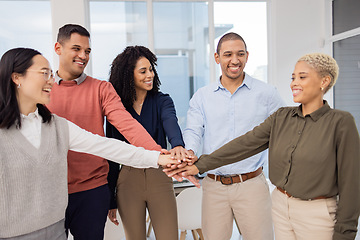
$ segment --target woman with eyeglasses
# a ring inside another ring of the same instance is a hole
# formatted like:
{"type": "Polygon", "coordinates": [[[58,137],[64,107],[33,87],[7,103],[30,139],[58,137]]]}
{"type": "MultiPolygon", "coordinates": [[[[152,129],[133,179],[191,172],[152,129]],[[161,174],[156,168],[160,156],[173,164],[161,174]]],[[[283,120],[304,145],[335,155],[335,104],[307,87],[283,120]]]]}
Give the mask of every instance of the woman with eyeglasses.
{"type": "Polygon", "coordinates": [[[160,165],[164,165],[177,162],[168,155],[162,155],[158,152],[144,150],[116,140],[95,135],[84,130],[63,118],[51,114],[44,104],[49,103],[53,79],[52,73],[49,63],[38,51],[27,48],[16,48],[8,51],[3,55],[0,61],[0,239],[13,240],[61,240],[66,239],[64,220],[68,194],[67,189],[67,152],[71,150],[91,154],[136,167],[149,167],[156,168],[160,165]]]}

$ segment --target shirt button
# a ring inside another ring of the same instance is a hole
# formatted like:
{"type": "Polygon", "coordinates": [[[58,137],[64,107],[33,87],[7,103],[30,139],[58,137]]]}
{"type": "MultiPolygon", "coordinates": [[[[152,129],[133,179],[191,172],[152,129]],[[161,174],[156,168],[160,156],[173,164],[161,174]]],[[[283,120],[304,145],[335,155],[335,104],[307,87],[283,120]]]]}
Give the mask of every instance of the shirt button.
{"type": "Polygon", "coordinates": [[[299,131],[298,134],[301,135],[301,131],[299,131]]]}
{"type": "Polygon", "coordinates": [[[291,160],[288,160],[289,163],[291,163],[291,160]]]}

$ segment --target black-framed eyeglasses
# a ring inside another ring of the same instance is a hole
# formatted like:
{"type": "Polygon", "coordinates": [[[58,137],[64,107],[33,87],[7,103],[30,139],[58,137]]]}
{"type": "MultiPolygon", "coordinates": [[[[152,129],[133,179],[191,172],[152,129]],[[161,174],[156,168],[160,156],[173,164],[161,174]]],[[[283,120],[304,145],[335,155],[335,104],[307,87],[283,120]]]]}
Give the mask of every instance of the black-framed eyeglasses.
{"type": "Polygon", "coordinates": [[[45,81],[48,81],[54,79],[53,71],[49,69],[37,70],[29,70],[29,69],[26,71],[33,71],[37,72],[42,73],[45,81]]]}

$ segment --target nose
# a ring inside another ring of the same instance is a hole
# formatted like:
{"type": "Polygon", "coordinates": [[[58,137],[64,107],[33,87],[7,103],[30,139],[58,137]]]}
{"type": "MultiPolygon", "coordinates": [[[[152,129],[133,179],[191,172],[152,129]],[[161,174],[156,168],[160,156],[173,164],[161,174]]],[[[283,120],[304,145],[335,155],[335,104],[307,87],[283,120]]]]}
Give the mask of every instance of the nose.
{"type": "Polygon", "coordinates": [[[234,54],[231,59],[231,63],[234,64],[238,64],[240,61],[238,57],[239,56],[237,56],[234,54]]]}
{"type": "Polygon", "coordinates": [[[147,73],[147,78],[153,78],[154,76],[154,72],[152,71],[147,71],[148,75],[147,73]]]}
{"type": "Polygon", "coordinates": [[[87,55],[85,51],[83,50],[78,52],[80,53],[78,54],[79,58],[83,59],[84,61],[86,59],[87,55]]]}
{"type": "Polygon", "coordinates": [[[297,79],[294,75],[292,78],[292,81],[290,83],[290,87],[298,85],[297,84],[297,79]]]}
{"type": "Polygon", "coordinates": [[[53,85],[55,81],[55,77],[52,75],[48,81],[46,82],[52,86],[53,85]]]}

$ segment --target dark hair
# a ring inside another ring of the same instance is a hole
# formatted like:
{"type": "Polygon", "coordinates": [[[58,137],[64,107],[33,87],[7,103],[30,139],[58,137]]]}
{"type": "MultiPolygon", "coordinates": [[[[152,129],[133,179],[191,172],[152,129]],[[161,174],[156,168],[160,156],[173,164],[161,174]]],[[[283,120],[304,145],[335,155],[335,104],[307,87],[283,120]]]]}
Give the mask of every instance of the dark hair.
{"type": "Polygon", "coordinates": [[[83,27],[79,25],[75,24],[67,24],[60,28],[57,36],[57,42],[60,42],[58,43],[63,44],[64,41],[70,39],[70,38],[73,33],[77,33],[82,36],[86,36],[86,37],[90,38],[90,33],[83,27]]]}
{"type": "MultiPolygon", "coordinates": [[[[8,50],[2,57],[0,61],[0,128],[10,128],[14,124],[16,124],[16,127],[21,128],[21,117],[16,95],[16,84],[12,80],[12,73],[26,74],[27,69],[33,65],[33,57],[37,55],[41,55],[41,53],[36,50],[28,48],[13,48],[15,49],[8,50]]],[[[43,122],[51,122],[51,113],[45,106],[41,104],[37,104],[39,114],[43,117],[43,122]]]]}
{"type": "Polygon", "coordinates": [[[240,40],[244,43],[245,47],[245,51],[247,51],[247,46],[243,38],[238,34],[233,32],[230,32],[226,34],[221,37],[218,43],[216,51],[218,55],[219,53],[220,55],[220,51],[222,43],[229,40],[240,40]]]}
{"type": "Polygon", "coordinates": [[[134,79],[134,70],[137,62],[142,56],[149,60],[154,72],[153,87],[148,93],[151,94],[157,93],[159,91],[160,81],[155,67],[157,64],[157,57],[147,48],[143,46],[127,46],[125,50],[114,59],[111,66],[109,82],[113,85],[116,91],[120,97],[125,107],[128,109],[131,107],[136,99],[136,95],[134,79]]]}

